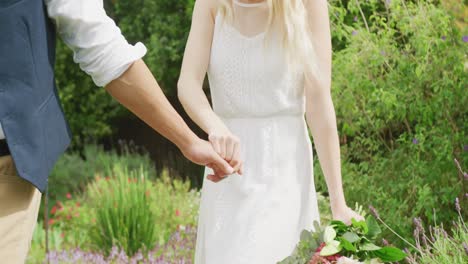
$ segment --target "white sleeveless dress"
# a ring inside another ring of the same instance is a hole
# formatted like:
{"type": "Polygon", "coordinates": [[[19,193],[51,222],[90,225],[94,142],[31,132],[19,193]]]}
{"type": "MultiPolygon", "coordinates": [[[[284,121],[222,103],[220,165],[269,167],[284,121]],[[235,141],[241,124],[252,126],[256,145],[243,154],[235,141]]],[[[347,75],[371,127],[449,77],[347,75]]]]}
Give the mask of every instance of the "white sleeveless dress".
{"type": "Polygon", "coordinates": [[[313,221],[319,221],[319,215],[313,177],[312,150],[304,116],[305,110],[304,80],[302,72],[292,72],[288,70],[284,52],[275,36],[265,45],[265,32],[251,37],[246,36],[222,19],[222,15],[217,15],[208,74],[214,110],[225,123],[232,133],[240,138],[244,168],[244,175],[235,174],[216,184],[206,179],[206,175],[212,171],[206,168],[202,192],[195,260],[195,264],[272,264],[282,260],[292,253],[303,229],[313,229],[313,221]]]}

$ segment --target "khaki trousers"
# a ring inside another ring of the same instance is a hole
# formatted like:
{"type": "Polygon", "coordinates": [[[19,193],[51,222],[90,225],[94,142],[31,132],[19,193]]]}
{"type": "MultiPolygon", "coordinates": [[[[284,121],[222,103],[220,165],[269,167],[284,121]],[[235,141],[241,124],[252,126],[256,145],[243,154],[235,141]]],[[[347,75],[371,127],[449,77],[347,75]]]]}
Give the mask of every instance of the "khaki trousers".
{"type": "Polygon", "coordinates": [[[37,220],[41,197],[41,193],[31,184],[18,177],[14,163],[11,156],[0,157],[0,263],[13,264],[24,264],[31,244],[32,236],[37,220]]]}

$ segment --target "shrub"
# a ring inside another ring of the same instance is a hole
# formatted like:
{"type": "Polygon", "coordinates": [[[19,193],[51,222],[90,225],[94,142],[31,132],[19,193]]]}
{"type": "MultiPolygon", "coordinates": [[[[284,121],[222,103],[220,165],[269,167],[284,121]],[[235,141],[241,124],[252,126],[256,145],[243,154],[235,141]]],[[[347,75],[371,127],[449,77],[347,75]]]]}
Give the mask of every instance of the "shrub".
{"type": "MultiPolygon", "coordinates": [[[[135,170],[141,167],[148,172],[148,177],[152,179],[156,179],[156,172],[152,161],[146,153],[141,154],[134,146],[121,144],[122,153],[118,153],[116,150],[105,151],[102,146],[94,145],[86,145],[81,154],[77,152],[69,152],[65,154],[59,159],[52,172],[49,178],[48,190],[49,194],[49,210],[51,210],[53,205],[60,201],[66,200],[67,193],[75,196],[85,191],[87,186],[94,178],[96,174],[104,174],[107,168],[111,167],[115,164],[120,164],[130,170],[135,170]]],[[[39,218],[43,220],[43,209],[41,209],[39,218]]]]}
{"type": "Polygon", "coordinates": [[[89,189],[89,205],[95,209],[96,217],[95,229],[92,235],[94,243],[98,248],[106,253],[110,253],[113,246],[117,246],[126,250],[128,255],[134,255],[141,249],[145,251],[150,249],[155,245],[156,239],[155,227],[156,219],[155,215],[151,210],[150,190],[151,182],[149,182],[147,172],[143,170],[135,171],[130,171],[121,165],[115,164],[109,172],[113,176],[105,180],[99,180],[93,183],[89,189]]]}
{"type": "Polygon", "coordinates": [[[164,245],[175,231],[188,226],[196,226],[198,219],[198,213],[200,198],[199,192],[190,189],[190,182],[186,181],[186,182],[171,180],[167,174],[167,172],[164,172],[161,178],[154,182],[150,188],[149,195],[151,201],[151,209],[155,216],[156,220],[154,224],[159,245],[164,245]]]}
{"type": "MultiPolygon", "coordinates": [[[[349,201],[366,205],[370,203],[381,209],[381,215],[405,237],[411,237],[410,219],[420,215],[426,222],[433,222],[435,213],[441,223],[448,224],[455,215],[450,205],[457,195],[463,192],[465,183],[461,174],[457,178],[452,157],[457,157],[463,165],[468,164],[466,133],[468,129],[466,119],[468,115],[466,89],[468,85],[465,65],[466,41],[449,12],[429,1],[411,1],[391,0],[382,6],[383,1],[331,1],[334,38],[340,38],[344,45],[334,53],[333,92],[342,144],[343,162],[343,178],[346,195],[349,201]],[[362,17],[361,10],[365,8],[370,11],[362,17]],[[349,23],[349,17],[356,19],[349,23]]],[[[315,166],[319,191],[326,192],[326,187],[319,166],[315,166]]]]}
{"type": "MultiPolygon", "coordinates": [[[[156,76],[166,94],[170,96],[176,96],[176,86],[186,41],[188,34],[194,0],[160,1],[115,1],[105,0],[106,13],[115,20],[125,36],[130,43],[142,42],[147,46],[148,52],[144,59],[152,72],[156,76]]],[[[89,76],[82,72],[74,62],[72,53],[61,40],[57,46],[56,74],[60,97],[73,134],[73,146],[80,149],[87,143],[112,134],[111,121],[122,116],[131,114],[121,106],[102,88],[96,87],[89,76]]]]}
{"type": "Polygon", "coordinates": [[[73,140],[72,146],[81,148],[88,142],[111,134],[110,120],[122,114],[126,113],[123,107],[119,106],[118,102],[112,99],[103,88],[95,86],[91,78],[81,71],[78,65],[73,62],[73,56],[71,50],[60,40],[57,46],[57,53],[55,73],[59,93],[63,108],[72,132],[73,132],[73,140]]]}
{"type": "Polygon", "coordinates": [[[455,202],[455,207],[458,214],[457,220],[452,222],[451,235],[446,232],[450,230],[437,223],[427,229],[423,225],[421,218],[414,218],[413,222],[415,226],[413,236],[416,243],[412,244],[400,236],[385,223],[380,217],[377,211],[373,207],[371,210],[376,218],[388,228],[403,240],[410,249],[411,250],[405,249],[407,255],[406,262],[410,264],[417,264],[421,263],[428,264],[463,264],[468,262],[468,229],[462,215],[462,211],[458,197],[455,202]]]}

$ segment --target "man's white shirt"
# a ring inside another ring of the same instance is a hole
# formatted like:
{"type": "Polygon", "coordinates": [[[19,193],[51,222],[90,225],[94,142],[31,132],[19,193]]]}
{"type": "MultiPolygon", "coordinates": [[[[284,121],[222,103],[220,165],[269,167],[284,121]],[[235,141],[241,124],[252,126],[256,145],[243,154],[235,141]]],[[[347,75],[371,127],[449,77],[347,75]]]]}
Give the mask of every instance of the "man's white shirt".
{"type": "MultiPolygon", "coordinates": [[[[72,49],[74,53],[74,61],[79,64],[80,68],[85,72],[90,75],[97,86],[104,86],[120,76],[136,61],[143,57],[146,53],[146,48],[141,42],[134,45],[130,45],[112,19],[108,17],[105,11],[102,0],[46,0],[48,15],[55,24],[58,33],[68,47],[72,49]]],[[[4,139],[5,135],[0,122],[0,139],[4,139]]]]}

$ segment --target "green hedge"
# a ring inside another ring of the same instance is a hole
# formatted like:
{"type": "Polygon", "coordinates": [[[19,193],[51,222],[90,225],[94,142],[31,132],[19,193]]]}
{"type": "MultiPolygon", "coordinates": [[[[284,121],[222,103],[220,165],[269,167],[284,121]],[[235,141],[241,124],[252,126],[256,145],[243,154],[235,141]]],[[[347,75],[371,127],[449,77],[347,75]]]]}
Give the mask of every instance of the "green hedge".
{"type": "MultiPolygon", "coordinates": [[[[380,209],[382,217],[410,238],[412,218],[421,215],[427,223],[440,222],[448,225],[455,216],[452,203],[458,195],[465,205],[466,181],[456,168],[453,158],[458,158],[463,166],[467,168],[467,95],[466,90],[468,86],[465,66],[467,45],[462,33],[455,25],[454,20],[445,10],[431,3],[421,1],[417,4],[400,0],[392,0],[382,11],[378,11],[379,1],[365,1],[359,6],[357,1],[351,1],[345,6],[334,0],[333,17],[335,34],[347,43],[346,47],[334,53],[333,92],[342,143],[343,173],[346,195],[351,203],[358,202],[364,205],[372,204],[380,209]],[[370,16],[361,16],[360,9],[365,7],[375,10],[370,16]],[[352,25],[346,25],[346,17],[354,17],[352,25]]],[[[316,170],[319,184],[318,190],[326,191],[317,163],[316,170]]]]}

